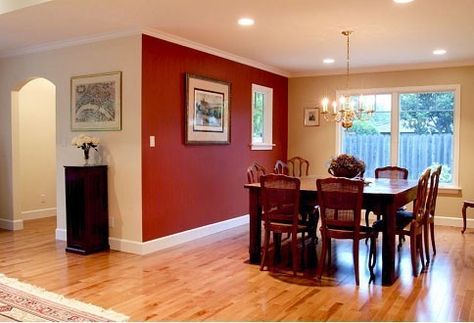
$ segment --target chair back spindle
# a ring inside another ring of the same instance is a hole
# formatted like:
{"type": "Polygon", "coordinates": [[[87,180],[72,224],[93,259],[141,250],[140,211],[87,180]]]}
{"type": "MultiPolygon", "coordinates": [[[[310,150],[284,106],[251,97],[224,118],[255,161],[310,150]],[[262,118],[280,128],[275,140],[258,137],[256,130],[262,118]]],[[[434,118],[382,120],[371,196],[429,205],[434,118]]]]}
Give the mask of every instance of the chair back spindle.
{"type": "Polygon", "coordinates": [[[297,177],[308,176],[309,172],[309,162],[306,160],[300,157],[296,156],[297,157],[290,158],[287,162],[289,175],[292,176],[297,177]]]}
{"type": "Polygon", "coordinates": [[[408,177],[408,169],[396,166],[387,166],[383,167],[377,168],[375,170],[375,178],[381,178],[400,179],[407,179],[408,177]]]}
{"type": "Polygon", "coordinates": [[[281,160],[277,160],[274,167],[274,172],[275,174],[279,174],[288,175],[288,165],[284,162],[281,160]]]}
{"type": "Polygon", "coordinates": [[[261,165],[256,162],[255,161],[252,165],[247,168],[247,176],[248,184],[256,183],[260,182],[260,178],[262,175],[266,175],[266,169],[261,165]]]}

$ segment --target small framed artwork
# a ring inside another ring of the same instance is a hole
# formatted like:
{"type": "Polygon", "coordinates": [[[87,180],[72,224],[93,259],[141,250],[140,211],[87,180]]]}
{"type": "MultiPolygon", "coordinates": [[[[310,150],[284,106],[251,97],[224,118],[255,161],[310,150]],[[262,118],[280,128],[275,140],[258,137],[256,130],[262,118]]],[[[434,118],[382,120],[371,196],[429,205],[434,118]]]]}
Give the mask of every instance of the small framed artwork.
{"type": "Polygon", "coordinates": [[[85,130],[94,131],[121,130],[121,86],[122,72],[113,72],[98,74],[79,76],[75,76],[71,78],[71,131],[81,131],[85,130]]]}
{"type": "Polygon", "coordinates": [[[304,125],[307,126],[319,126],[320,124],[320,118],[319,108],[305,108],[304,113],[304,125]]]}
{"type": "Polygon", "coordinates": [[[186,74],[186,101],[185,140],[185,144],[197,145],[208,144],[230,144],[230,94],[231,86],[230,82],[222,81],[200,76],[190,74],[186,74]]]}

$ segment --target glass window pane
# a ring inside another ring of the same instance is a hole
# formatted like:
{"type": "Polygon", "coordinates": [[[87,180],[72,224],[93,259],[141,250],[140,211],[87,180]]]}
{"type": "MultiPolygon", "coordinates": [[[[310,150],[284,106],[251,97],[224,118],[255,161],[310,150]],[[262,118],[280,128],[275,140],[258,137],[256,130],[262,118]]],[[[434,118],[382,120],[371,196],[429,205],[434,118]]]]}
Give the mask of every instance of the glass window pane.
{"type": "Polygon", "coordinates": [[[355,120],[352,127],[347,130],[343,131],[342,140],[342,152],[354,155],[366,163],[365,177],[375,177],[374,172],[375,168],[385,166],[390,164],[391,130],[391,112],[392,108],[391,103],[392,94],[379,94],[375,95],[365,95],[360,98],[359,96],[350,98],[357,108],[360,100],[365,108],[375,106],[376,111],[369,120],[355,120]]]}
{"type": "Polygon", "coordinates": [[[441,164],[443,167],[440,182],[445,183],[452,183],[453,179],[453,169],[454,153],[453,149],[454,137],[454,108],[455,96],[454,91],[445,91],[447,92],[405,93],[400,94],[400,118],[399,129],[400,133],[399,146],[399,164],[409,170],[409,177],[413,179],[417,179],[425,168],[441,164]]]}
{"type": "Polygon", "coordinates": [[[263,143],[264,131],[264,100],[265,94],[258,92],[254,92],[254,103],[252,121],[253,122],[252,126],[253,132],[253,143],[263,143]]]}

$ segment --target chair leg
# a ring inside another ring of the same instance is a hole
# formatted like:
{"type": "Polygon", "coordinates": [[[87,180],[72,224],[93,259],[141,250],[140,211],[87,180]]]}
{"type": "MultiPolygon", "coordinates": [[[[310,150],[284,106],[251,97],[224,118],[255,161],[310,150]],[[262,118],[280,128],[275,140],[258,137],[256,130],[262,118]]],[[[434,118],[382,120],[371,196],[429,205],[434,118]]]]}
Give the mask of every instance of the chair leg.
{"type": "Polygon", "coordinates": [[[353,240],[353,258],[354,270],[356,285],[359,286],[359,240],[353,240]]]}
{"type": "Polygon", "coordinates": [[[413,276],[417,277],[418,276],[418,272],[417,249],[417,238],[413,229],[410,231],[412,231],[410,235],[410,249],[412,268],[413,276]]]}
{"type": "Polygon", "coordinates": [[[297,248],[298,248],[297,244],[298,236],[297,238],[297,233],[296,231],[291,233],[291,240],[292,258],[292,263],[293,275],[296,276],[297,268],[297,262],[298,252],[297,248]]]}
{"type": "Polygon", "coordinates": [[[435,242],[434,225],[434,218],[432,223],[431,221],[430,223],[430,227],[431,239],[433,251],[433,255],[436,255],[436,246],[435,242]]]}
{"type": "Polygon", "coordinates": [[[325,264],[325,261],[327,249],[327,239],[324,234],[325,233],[321,232],[322,247],[321,248],[321,254],[318,265],[317,276],[320,280],[321,279],[325,264]]]}
{"type": "Polygon", "coordinates": [[[405,241],[404,235],[402,234],[400,234],[399,237],[399,242],[397,248],[398,252],[401,248],[403,243],[403,241],[405,241]]]}
{"type": "Polygon", "coordinates": [[[315,215],[314,213],[315,218],[314,229],[314,242],[317,243],[318,241],[317,233],[317,229],[320,217],[319,207],[315,209],[315,215]]]}
{"type": "Polygon", "coordinates": [[[426,261],[426,265],[429,266],[430,262],[429,242],[429,233],[428,226],[429,228],[429,223],[426,223],[426,225],[424,225],[423,232],[424,248],[426,252],[426,256],[427,260],[426,261]]]}
{"type": "MultiPolygon", "coordinates": [[[[302,231],[302,243],[300,259],[301,267],[303,270],[305,267],[305,257],[304,257],[306,245],[305,247],[305,231],[302,231]]],[[[308,232],[308,236],[310,235],[308,232]]]]}
{"type": "MultiPolygon", "coordinates": [[[[365,214],[365,221],[367,228],[369,225],[369,218],[370,210],[366,209],[365,214]]],[[[367,239],[366,240],[367,242],[367,239]]]]}
{"type": "Polygon", "coordinates": [[[269,246],[270,232],[268,229],[265,229],[264,234],[264,241],[262,258],[261,259],[260,270],[263,271],[265,264],[265,263],[267,256],[269,246]]]}
{"type": "Polygon", "coordinates": [[[370,243],[369,262],[369,269],[370,275],[369,284],[375,281],[375,277],[374,270],[376,263],[377,254],[376,253],[376,245],[377,237],[375,234],[370,237],[370,243]]]}
{"type": "Polygon", "coordinates": [[[282,233],[277,232],[273,232],[274,253],[273,262],[280,262],[281,260],[281,247],[282,237],[282,233]]]}
{"type": "Polygon", "coordinates": [[[417,237],[417,248],[419,249],[419,253],[422,266],[421,271],[421,272],[425,272],[426,268],[425,266],[423,244],[423,239],[422,234],[418,234],[417,237]]]}
{"type": "Polygon", "coordinates": [[[328,268],[329,270],[332,266],[332,242],[331,237],[328,237],[327,240],[327,244],[328,260],[328,268]]]}
{"type": "MultiPolygon", "coordinates": [[[[371,210],[367,209],[365,211],[365,223],[368,228],[369,226],[369,219],[370,211],[371,210]]],[[[367,244],[367,243],[369,239],[370,238],[366,238],[365,240],[365,244],[367,244]]]]}

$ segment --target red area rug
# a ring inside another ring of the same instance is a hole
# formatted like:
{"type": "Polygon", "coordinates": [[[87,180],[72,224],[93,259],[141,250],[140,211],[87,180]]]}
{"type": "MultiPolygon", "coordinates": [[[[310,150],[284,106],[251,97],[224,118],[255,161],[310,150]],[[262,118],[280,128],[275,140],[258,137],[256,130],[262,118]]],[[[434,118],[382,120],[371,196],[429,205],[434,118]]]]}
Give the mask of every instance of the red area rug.
{"type": "Polygon", "coordinates": [[[46,291],[42,289],[5,276],[0,273],[0,321],[34,322],[43,321],[80,322],[85,322],[126,321],[129,317],[111,310],[106,310],[97,306],[66,298],[60,295],[46,291]]]}

